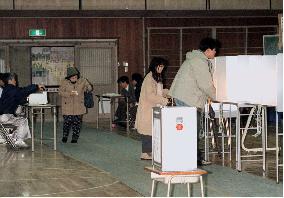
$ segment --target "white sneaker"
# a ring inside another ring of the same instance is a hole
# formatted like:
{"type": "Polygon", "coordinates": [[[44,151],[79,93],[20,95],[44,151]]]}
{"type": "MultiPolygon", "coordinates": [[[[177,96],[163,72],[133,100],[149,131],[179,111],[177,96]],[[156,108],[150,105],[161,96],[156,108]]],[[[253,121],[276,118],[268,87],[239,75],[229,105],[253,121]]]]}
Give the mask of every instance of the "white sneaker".
{"type": "Polygon", "coordinates": [[[152,155],[148,153],[141,153],[140,159],[143,160],[151,160],[152,159],[152,155]]]}
{"type": "Polygon", "coordinates": [[[0,144],[4,144],[6,142],[5,139],[1,138],[0,139],[0,144]]]}
{"type": "Polygon", "coordinates": [[[22,140],[17,140],[15,143],[15,145],[19,147],[20,148],[26,148],[29,146],[22,140]]]}
{"type": "Polygon", "coordinates": [[[211,165],[212,163],[213,162],[203,160],[201,161],[202,165],[211,165]]]}

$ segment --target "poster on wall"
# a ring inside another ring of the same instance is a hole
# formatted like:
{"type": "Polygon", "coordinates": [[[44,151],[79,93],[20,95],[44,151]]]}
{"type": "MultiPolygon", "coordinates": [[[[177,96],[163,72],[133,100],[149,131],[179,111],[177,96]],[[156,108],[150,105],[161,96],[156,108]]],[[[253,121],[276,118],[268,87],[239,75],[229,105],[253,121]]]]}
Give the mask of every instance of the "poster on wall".
{"type": "Polygon", "coordinates": [[[43,84],[47,86],[59,86],[61,81],[66,77],[66,73],[67,67],[74,67],[74,47],[31,47],[32,63],[32,84],[43,84]]]}

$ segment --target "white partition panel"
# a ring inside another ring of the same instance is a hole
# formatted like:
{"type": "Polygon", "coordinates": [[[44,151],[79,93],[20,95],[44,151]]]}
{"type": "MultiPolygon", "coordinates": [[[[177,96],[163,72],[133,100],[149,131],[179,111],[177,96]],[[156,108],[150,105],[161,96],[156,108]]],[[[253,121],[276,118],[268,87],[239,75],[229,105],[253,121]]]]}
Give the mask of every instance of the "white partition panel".
{"type": "MultiPolygon", "coordinates": [[[[243,55],[239,56],[216,57],[214,64],[215,64],[214,81],[216,88],[217,93],[216,94],[218,101],[227,101],[241,103],[248,102],[246,103],[262,104],[267,105],[276,106],[277,102],[277,94],[279,97],[278,101],[282,101],[280,98],[283,92],[282,88],[282,84],[283,80],[281,81],[282,72],[277,72],[277,65],[276,56],[272,55],[267,55],[263,56],[259,55],[243,55]]],[[[282,66],[282,59],[279,54],[278,63],[282,66]]],[[[283,69],[279,66],[278,70],[283,69]]]]}
{"type": "Polygon", "coordinates": [[[214,70],[213,79],[216,90],[216,97],[218,101],[225,101],[227,98],[227,92],[226,75],[226,57],[217,57],[219,58],[215,58],[214,65],[214,70]],[[215,66],[218,65],[218,67],[215,66]]]}
{"type": "Polygon", "coordinates": [[[275,106],[277,105],[277,73],[276,60],[276,56],[272,55],[267,55],[263,56],[260,56],[254,57],[258,60],[259,66],[254,64],[251,66],[256,69],[257,81],[258,82],[256,86],[255,85],[255,89],[257,89],[255,100],[260,104],[275,106]]]}
{"type": "Polygon", "coordinates": [[[278,112],[283,112],[283,53],[279,53],[281,54],[277,54],[276,60],[277,68],[277,106],[276,108],[278,112]]]}

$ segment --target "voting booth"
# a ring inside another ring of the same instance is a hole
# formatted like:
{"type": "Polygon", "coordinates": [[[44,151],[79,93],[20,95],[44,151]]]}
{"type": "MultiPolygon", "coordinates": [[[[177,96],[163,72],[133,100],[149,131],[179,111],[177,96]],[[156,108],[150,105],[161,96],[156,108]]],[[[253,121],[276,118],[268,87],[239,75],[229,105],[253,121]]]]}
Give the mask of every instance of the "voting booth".
{"type": "Polygon", "coordinates": [[[275,55],[246,55],[234,56],[216,57],[214,60],[214,70],[213,79],[216,90],[216,100],[222,103],[234,103],[238,109],[236,131],[236,166],[238,170],[241,170],[241,163],[243,158],[246,161],[252,161],[259,160],[259,155],[255,152],[262,152],[263,170],[265,173],[266,169],[266,156],[265,152],[269,149],[272,150],[276,148],[269,148],[267,138],[267,107],[276,107],[276,112],[281,112],[283,108],[283,54],[282,53],[275,55]],[[251,134],[251,132],[256,131],[256,133],[252,136],[256,137],[261,134],[261,147],[253,148],[246,146],[245,141],[249,129],[251,134]],[[249,107],[250,111],[244,128],[241,128],[240,123],[241,116],[247,116],[247,114],[240,112],[241,108],[246,108],[249,107]],[[251,124],[251,120],[255,120],[254,124],[251,124]],[[251,153],[252,150],[255,154],[251,153]],[[246,151],[243,154],[242,151],[246,151]]]}
{"type": "Polygon", "coordinates": [[[213,77],[216,90],[216,100],[223,102],[225,101],[239,103],[246,103],[267,105],[271,106],[275,106],[282,109],[283,91],[283,73],[282,75],[283,67],[283,54],[276,55],[248,55],[232,56],[216,57],[214,60],[214,73],[213,77]]]}
{"type": "Polygon", "coordinates": [[[164,171],[186,171],[195,170],[197,167],[197,109],[194,107],[153,107],[152,134],[152,162],[154,167],[159,170],[164,171]]]}

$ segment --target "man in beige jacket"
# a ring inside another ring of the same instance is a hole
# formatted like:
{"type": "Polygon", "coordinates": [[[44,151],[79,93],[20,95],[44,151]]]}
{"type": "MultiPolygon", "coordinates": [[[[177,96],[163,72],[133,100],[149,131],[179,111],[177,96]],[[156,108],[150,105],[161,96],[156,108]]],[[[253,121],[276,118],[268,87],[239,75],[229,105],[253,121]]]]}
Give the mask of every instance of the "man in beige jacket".
{"type": "MultiPolygon", "coordinates": [[[[181,66],[171,86],[169,93],[175,100],[177,106],[186,106],[197,107],[201,111],[204,107],[205,104],[208,99],[215,99],[215,94],[216,90],[213,83],[213,70],[212,65],[209,59],[213,59],[215,56],[217,51],[220,46],[219,42],[214,39],[210,38],[206,38],[200,41],[199,50],[194,50],[186,54],[186,59],[181,66]]],[[[207,164],[202,159],[200,152],[198,148],[198,164],[202,164],[200,163],[207,164]]]]}

